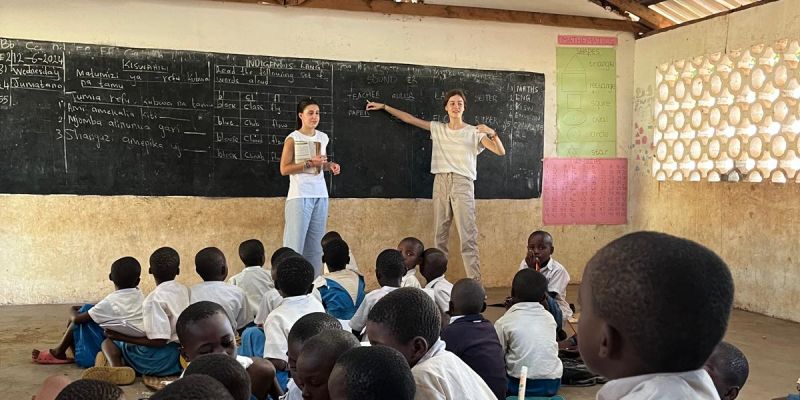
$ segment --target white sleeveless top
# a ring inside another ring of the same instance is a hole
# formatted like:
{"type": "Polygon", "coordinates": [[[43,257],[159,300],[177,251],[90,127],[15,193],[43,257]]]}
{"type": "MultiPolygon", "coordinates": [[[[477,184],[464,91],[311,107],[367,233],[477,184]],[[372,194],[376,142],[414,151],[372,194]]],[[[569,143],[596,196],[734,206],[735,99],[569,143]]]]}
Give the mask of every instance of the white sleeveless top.
{"type": "MultiPolygon", "coordinates": [[[[290,184],[287,196],[287,200],[298,198],[327,198],[328,194],[323,172],[318,174],[306,173],[300,173],[290,174],[290,184]]],[[[326,155],[326,149],[329,142],[328,136],[323,132],[315,130],[315,136],[307,136],[296,130],[287,136],[295,141],[313,141],[321,143],[321,154],[326,155]]]]}

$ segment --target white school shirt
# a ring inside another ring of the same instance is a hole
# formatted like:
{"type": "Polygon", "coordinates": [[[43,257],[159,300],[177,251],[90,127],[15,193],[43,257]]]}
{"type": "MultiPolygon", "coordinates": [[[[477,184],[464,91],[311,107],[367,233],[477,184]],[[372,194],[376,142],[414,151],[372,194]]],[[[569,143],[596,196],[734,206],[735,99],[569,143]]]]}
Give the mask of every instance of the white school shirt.
{"type": "Polygon", "coordinates": [[[270,289],[275,287],[271,277],[270,271],[266,270],[260,266],[248,266],[239,273],[228,280],[228,283],[241,288],[245,293],[248,306],[248,320],[254,318],[258,312],[263,296],[270,289]]]}
{"type": "Polygon", "coordinates": [[[444,275],[434,279],[427,283],[424,289],[432,290],[435,302],[442,312],[446,312],[449,311],[449,303],[453,286],[454,285],[445,279],[444,275]]]}
{"type": "Polygon", "coordinates": [[[356,272],[346,269],[344,269],[339,271],[333,272],[317,277],[314,282],[314,285],[317,290],[321,287],[327,286],[326,278],[334,280],[342,286],[349,294],[354,304],[355,304],[358,296],[359,281],[361,276],[356,272]]]}
{"type": "Polygon", "coordinates": [[[558,356],[558,344],[556,340],[556,323],[552,315],[541,304],[534,302],[524,302],[515,304],[507,310],[505,314],[495,322],[495,327],[499,341],[502,346],[506,363],[506,371],[508,375],[519,378],[523,365],[528,367],[527,379],[561,379],[563,371],[563,366],[558,356]]]}
{"type": "MultiPolygon", "coordinates": [[[[268,315],[282,303],[284,298],[277,289],[273,288],[265,293],[260,304],[258,312],[254,320],[255,324],[260,326],[264,324],[268,315]]],[[[321,295],[317,288],[314,288],[311,293],[312,297],[316,299],[321,305],[322,303],[321,295]]]]}
{"type": "Polygon", "coordinates": [[[401,280],[401,287],[412,287],[421,289],[422,288],[421,284],[416,276],[416,268],[408,270],[401,280]]]}
{"type": "MultiPolygon", "coordinates": [[[[290,184],[286,200],[298,198],[327,198],[328,194],[326,184],[324,177],[324,173],[302,173],[289,174],[290,180],[290,184]]],[[[328,134],[315,130],[315,136],[307,136],[296,130],[287,136],[296,142],[305,141],[321,142],[320,155],[326,155],[326,149],[329,142],[328,134]]]]}
{"type": "MultiPolygon", "coordinates": [[[[543,274],[547,280],[548,284],[548,291],[559,293],[555,300],[561,310],[563,319],[567,320],[572,317],[573,313],[566,298],[567,287],[571,279],[565,267],[551,257],[547,264],[541,268],[539,272],[543,274]]],[[[519,270],[529,268],[524,258],[520,265],[519,270]]]]}
{"type": "Polygon", "coordinates": [[[436,341],[426,354],[411,370],[417,387],[414,400],[496,400],[496,396],[486,384],[482,378],[456,355],[445,349],[446,345],[442,339],[436,341]]]}
{"type": "Polygon", "coordinates": [[[280,305],[269,314],[264,324],[265,342],[264,353],[263,357],[283,360],[288,361],[287,350],[288,352],[288,337],[289,331],[296,321],[305,315],[315,312],[326,312],[321,303],[310,294],[308,295],[286,297],[280,305]]]}
{"type": "Polygon", "coordinates": [[[189,290],[186,286],[176,281],[173,280],[160,283],[145,299],[143,303],[143,311],[144,331],[149,339],[166,339],[172,342],[178,342],[175,326],[179,315],[189,306],[190,298],[189,290]]]}
{"type": "Polygon", "coordinates": [[[197,284],[190,289],[190,303],[193,304],[202,301],[209,301],[217,303],[226,311],[233,326],[237,329],[241,329],[250,321],[245,292],[239,287],[220,281],[207,281],[197,284]]]}
{"type": "MultiPolygon", "coordinates": [[[[355,313],[349,323],[351,330],[362,331],[366,325],[368,315],[373,306],[382,298],[387,294],[399,288],[397,287],[383,286],[378,289],[372,291],[366,294],[364,300],[355,313]]],[[[361,341],[368,341],[365,334],[361,341]]]]}
{"type": "Polygon", "coordinates": [[[278,399],[283,400],[303,400],[302,394],[302,390],[295,384],[293,379],[290,378],[287,384],[287,392],[278,399]]]}
{"type": "Polygon", "coordinates": [[[680,400],[719,400],[718,394],[712,380],[706,371],[702,369],[678,373],[661,373],[642,375],[612,380],[607,383],[597,392],[596,400],[655,400],[659,399],[680,400]]]}
{"type": "Polygon", "coordinates": [[[112,292],[103,299],[88,310],[89,315],[95,323],[100,324],[113,321],[123,321],[141,330],[144,330],[143,317],[143,305],[144,297],[138,288],[127,288],[112,292]]]}

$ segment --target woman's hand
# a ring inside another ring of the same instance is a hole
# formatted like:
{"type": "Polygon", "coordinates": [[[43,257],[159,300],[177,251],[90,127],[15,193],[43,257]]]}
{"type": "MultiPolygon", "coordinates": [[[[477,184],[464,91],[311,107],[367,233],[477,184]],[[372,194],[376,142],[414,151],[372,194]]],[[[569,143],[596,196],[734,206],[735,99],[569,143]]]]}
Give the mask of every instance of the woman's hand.
{"type": "Polygon", "coordinates": [[[338,163],[332,162],[330,163],[329,164],[329,168],[332,174],[334,175],[338,175],[340,172],[340,166],[338,163]]]}
{"type": "Polygon", "coordinates": [[[324,165],[327,160],[327,156],[323,155],[318,155],[310,159],[312,166],[316,168],[320,168],[324,165]]]}
{"type": "Polygon", "coordinates": [[[366,106],[366,110],[368,111],[377,110],[384,110],[386,106],[385,104],[376,102],[370,102],[368,101],[366,106]]]}
{"type": "Polygon", "coordinates": [[[484,124],[480,124],[476,126],[478,132],[487,134],[490,138],[496,135],[496,131],[484,124]]]}

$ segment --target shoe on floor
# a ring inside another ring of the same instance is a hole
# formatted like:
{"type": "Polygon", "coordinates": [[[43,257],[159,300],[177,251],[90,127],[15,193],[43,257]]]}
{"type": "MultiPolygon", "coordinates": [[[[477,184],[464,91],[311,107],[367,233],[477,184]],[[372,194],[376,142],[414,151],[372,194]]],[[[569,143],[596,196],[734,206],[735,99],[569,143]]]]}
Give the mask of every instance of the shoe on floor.
{"type": "Polygon", "coordinates": [[[129,367],[119,367],[97,366],[86,369],[82,375],[82,379],[92,379],[99,380],[119,385],[130,385],[135,381],[136,375],[134,370],[129,367]]]}

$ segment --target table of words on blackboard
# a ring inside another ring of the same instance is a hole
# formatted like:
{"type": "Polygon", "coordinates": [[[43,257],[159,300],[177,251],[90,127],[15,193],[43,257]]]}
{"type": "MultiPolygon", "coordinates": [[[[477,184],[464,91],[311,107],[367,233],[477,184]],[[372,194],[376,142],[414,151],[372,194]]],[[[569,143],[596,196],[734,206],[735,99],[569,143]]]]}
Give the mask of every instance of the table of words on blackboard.
{"type": "Polygon", "coordinates": [[[49,194],[247,196],[284,197],[289,181],[278,172],[284,138],[296,127],[296,104],[309,95],[319,102],[322,116],[318,129],[330,135],[329,156],[342,165],[342,174],[329,183],[332,197],[422,198],[431,196],[430,141],[428,133],[402,123],[383,112],[365,112],[367,100],[383,101],[428,120],[445,120],[442,98],[446,90],[456,87],[465,89],[470,100],[465,117],[470,124],[489,124],[501,133],[508,153],[506,157],[482,155],[477,167],[476,198],[535,198],[541,193],[541,164],[544,129],[544,75],[538,73],[447,68],[443,67],[293,58],[36,41],[0,38],[0,169],[0,193],[49,194]]]}

